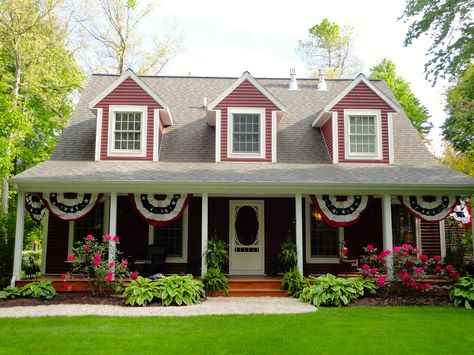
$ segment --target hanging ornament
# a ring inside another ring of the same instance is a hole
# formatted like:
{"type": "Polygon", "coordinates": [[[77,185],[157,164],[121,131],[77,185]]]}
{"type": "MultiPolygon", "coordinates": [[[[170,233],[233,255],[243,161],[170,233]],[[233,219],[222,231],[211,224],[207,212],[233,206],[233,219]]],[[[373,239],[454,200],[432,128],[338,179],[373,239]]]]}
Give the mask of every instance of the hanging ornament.
{"type": "Polygon", "coordinates": [[[470,203],[463,199],[460,199],[460,202],[458,206],[457,204],[450,215],[450,216],[458,222],[459,222],[466,228],[471,228],[472,226],[472,221],[471,208],[470,203]]]}
{"type": "Polygon", "coordinates": [[[42,195],[42,200],[52,215],[60,219],[70,221],[76,221],[81,219],[91,211],[101,198],[103,194],[91,193],[50,193],[42,195]]]}
{"type": "Polygon", "coordinates": [[[46,207],[41,199],[41,198],[40,194],[32,193],[28,193],[26,194],[25,195],[25,207],[26,209],[30,214],[33,220],[37,222],[40,222],[44,216],[46,211],[46,207]]]}
{"type": "Polygon", "coordinates": [[[137,213],[150,224],[154,226],[164,226],[169,224],[181,217],[185,210],[193,194],[171,194],[167,195],[161,194],[130,194],[130,199],[137,213]]]}
{"type": "Polygon", "coordinates": [[[320,213],[324,221],[329,225],[336,227],[346,227],[354,224],[361,218],[366,209],[371,198],[370,196],[364,196],[360,195],[348,196],[322,195],[310,195],[313,203],[320,213]]]}
{"type": "Polygon", "coordinates": [[[400,196],[399,199],[403,205],[411,214],[420,219],[430,222],[435,222],[440,221],[447,217],[458,203],[458,198],[451,196],[400,196]]]}

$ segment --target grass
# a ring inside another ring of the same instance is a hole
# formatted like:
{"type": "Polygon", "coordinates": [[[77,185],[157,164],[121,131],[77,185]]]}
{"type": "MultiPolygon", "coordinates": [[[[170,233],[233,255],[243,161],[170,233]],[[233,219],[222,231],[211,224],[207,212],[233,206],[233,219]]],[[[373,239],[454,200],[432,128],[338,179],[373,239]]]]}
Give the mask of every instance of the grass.
{"type": "Polygon", "coordinates": [[[356,307],[343,309],[323,308],[316,313],[297,315],[269,315],[178,317],[77,317],[57,317],[0,319],[0,352],[9,354],[28,353],[94,353],[217,354],[322,354],[326,353],[375,354],[385,353],[464,354],[474,351],[474,311],[452,307],[356,307]]]}

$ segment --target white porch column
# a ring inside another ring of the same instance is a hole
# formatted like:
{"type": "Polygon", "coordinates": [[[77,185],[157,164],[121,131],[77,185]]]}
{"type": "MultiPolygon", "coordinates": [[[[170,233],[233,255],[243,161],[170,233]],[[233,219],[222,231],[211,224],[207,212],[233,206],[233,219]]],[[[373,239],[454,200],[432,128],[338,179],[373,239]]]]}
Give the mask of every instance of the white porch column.
{"type": "Polygon", "coordinates": [[[296,238],[297,260],[297,266],[299,271],[302,276],[303,274],[303,226],[302,203],[302,195],[303,194],[299,193],[295,195],[295,212],[296,226],[295,224],[296,232],[296,238]]]}
{"type": "Polygon", "coordinates": [[[208,193],[202,193],[202,205],[201,238],[201,275],[204,276],[207,272],[207,267],[206,256],[208,240],[208,193]]]}
{"type": "MultiPolygon", "coordinates": [[[[384,195],[382,201],[382,208],[383,230],[383,248],[388,250],[393,251],[392,223],[391,204],[391,195],[384,195]]],[[[392,278],[393,264],[393,258],[391,253],[387,258],[388,275],[389,279],[392,278]]]]}
{"type": "MultiPolygon", "coordinates": [[[[111,192],[110,195],[109,219],[109,233],[112,237],[116,235],[117,229],[117,192],[111,192]]],[[[116,248],[116,244],[112,239],[109,243],[109,263],[115,260],[116,248]]],[[[116,271],[114,266],[114,268],[112,268],[112,272],[116,271]]]]}
{"type": "Polygon", "coordinates": [[[25,193],[19,190],[17,198],[17,211],[16,222],[15,239],[14,254],[13,269],[13,273],[11,281],[11,286],[14,287],[16,280],[19,280],[21,276],[22,256],[23,243],[24,239],[24,222],[25,200],[25,193]]]}

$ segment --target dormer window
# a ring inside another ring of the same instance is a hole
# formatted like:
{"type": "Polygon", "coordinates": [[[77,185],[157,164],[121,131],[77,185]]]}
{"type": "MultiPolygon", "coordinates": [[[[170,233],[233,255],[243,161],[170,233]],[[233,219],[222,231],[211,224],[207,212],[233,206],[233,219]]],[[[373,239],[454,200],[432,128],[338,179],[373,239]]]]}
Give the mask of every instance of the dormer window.
{"type": "Polygon", "coordinates": [[[344,110],[345,149],[345,159],[381,159],[382,150],[381,147],[381,129],[380,110],[344,110]]]}
{"type": "Polygon", "coordinates": [[[265,109],[253,108],[228,108],[228,157],[251,158],[261,158],[265,157],[265,109]]]}
{"type": "Polygon", "coordinates": [[[146,130],[147,106],[109,106],[109,156],[130,157],[146,157],[146,130]]]}

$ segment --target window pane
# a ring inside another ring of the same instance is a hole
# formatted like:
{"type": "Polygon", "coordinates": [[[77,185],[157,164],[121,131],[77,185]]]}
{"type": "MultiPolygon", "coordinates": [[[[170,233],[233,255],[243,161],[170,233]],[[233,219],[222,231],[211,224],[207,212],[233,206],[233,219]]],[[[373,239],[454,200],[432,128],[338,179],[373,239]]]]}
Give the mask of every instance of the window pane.
{"type": "Polygon", "coordinates": [[[313,208],[311,208],[311,253],[311,257],[337,257],[339,253],[338,228],[332,227],[326,224],[322,219],[317,211],[313,208]]]}
{"type": "Polygon", "coordinates": [[[115,119],[114,148],[116,149],[139,150],[141,144],[140,140],[141,136],[141,112],[115,112],[115,119]]]}
{"type": "Polygon", "coordinates": [[[104,219],[103,220],[104,204],[99,202],[89,213],[79,220],[74,222],[74,242],[81,241],[89,234],[91,234],[95,237],[98,238],[104,235],[103,223],[104,219]]]}
{"type": "Polygon", "coordinates": [[[167,246],[167,256],[176,257],[182,257],[183,250],[182,245],[183,221],[182,223],[183,218],[181,218],[164,227],[154,227],[154,244],[161,246],[167,246]]]}
{"type": "Polygon", "coordinates": [[[232,147],[234,152],[247,152],[254,153],[260,151],[260,114],[233,114],[233,145],[232,147]]]}
{"type": "Polygon", "coordinates": [[[375,141],[376,134],[375,125],[375,116],[349,116],[349,145],[350,153],[358,153],[374,155],[372,154],[376,152],[375,141]]]}

